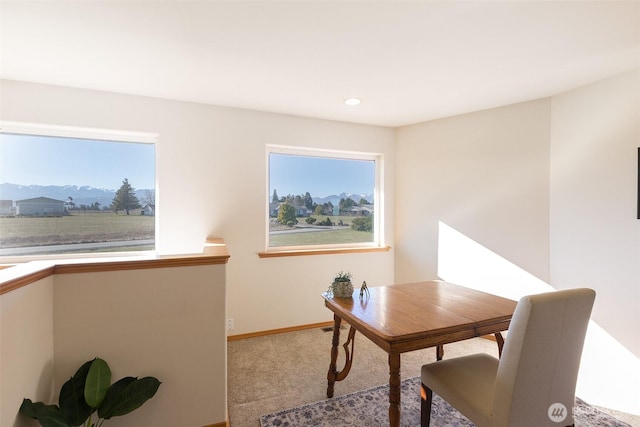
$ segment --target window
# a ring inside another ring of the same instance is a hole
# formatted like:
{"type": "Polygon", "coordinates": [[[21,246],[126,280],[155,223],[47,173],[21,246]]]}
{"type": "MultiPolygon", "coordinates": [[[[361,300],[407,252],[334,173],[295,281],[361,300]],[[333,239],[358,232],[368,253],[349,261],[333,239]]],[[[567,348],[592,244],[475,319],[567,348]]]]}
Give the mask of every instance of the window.
{"type": "Polygon", "coordinates": [[[267,251],[279,251],[295,249],[377,247],[381,245],[380,219],[381,215],[380,191],[381,155],[375,154],[308,150],[280,147],[268,147],[267,251]]]}
{"type": "Polygon", "coordinates": [[[2,123],[0,130],[0,257],[66,254],[142,251],[155,249],[156,223],[155,176],[155,136],[149,134],[92,130],[47,126],[32,126],[2,123]]]}

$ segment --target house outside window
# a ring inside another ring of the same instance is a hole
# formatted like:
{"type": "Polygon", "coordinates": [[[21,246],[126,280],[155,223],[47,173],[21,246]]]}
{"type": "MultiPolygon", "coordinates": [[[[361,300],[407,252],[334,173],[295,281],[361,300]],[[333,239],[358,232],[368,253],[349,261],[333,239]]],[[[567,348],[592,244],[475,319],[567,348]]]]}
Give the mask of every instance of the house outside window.
{"type": "Polygon", "coordinates": [[[345,152],[270,146],[267,150],[268,165],[267,235],[266,242],[267,251],[300,250],[322,248],[377,247],[382,245],[380,220],[382,216],[380,198],[381,191],[382,155],[373,153],[345,152]]]}
{"type": "Polygon", "coordinates": [[[89,253],[96,254],[150,251],[155,250],[156,224],[155,177],[155,135],[151,134],[0,122],[0,258],[44,256],[89,253]]]}

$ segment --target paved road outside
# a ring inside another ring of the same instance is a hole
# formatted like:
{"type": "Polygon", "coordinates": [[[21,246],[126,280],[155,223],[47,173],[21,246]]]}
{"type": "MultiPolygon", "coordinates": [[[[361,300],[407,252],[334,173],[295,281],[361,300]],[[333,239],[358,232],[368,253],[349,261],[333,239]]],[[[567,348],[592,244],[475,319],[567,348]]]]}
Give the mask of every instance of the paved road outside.
{"type": "Polygon", "coordinates": [[[107,242],[70,244],[41,246],[8,248],[0,249],[0,256],[12,256],[31,255],[56,253],[65,252],[92,251],[98,249],[115,247],[120,248],[126,247],[147,246],[154,243],[154,239],[150,239],[146,240],[124,241],[107,242]]]}

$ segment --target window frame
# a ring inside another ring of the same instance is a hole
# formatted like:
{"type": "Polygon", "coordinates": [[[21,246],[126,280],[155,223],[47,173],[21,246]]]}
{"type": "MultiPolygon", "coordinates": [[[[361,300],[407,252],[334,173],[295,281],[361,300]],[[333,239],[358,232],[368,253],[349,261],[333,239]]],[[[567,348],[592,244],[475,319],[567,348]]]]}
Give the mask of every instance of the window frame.
{"type": "Polygon", "coordinates": [[[128,251],[89,253],[67,253],[36,255],[20,255],[0,256],[0,263],[6,264],[19,263],[40,260],[47,260],[93,258],[128,258],[152,255],[156,255],[159,245],[159,208],[160,204],[158,186],[158,160],[157,151],[159,134],[148,132],[130,131],[70,126],[9,121],[0,121],[0,133],[76,139],[84,139],[118,143],[132,143],[151,144],[155,146],[155,175],[154,179],[155,195],[154,238],[155,242],[153,250],[143,251],[128,251]]]}
{"type": "Polygon", "coordinates": [[[337,253],[346,253],[380,251],[386,251],[390,249],[384,244],[384,190],[383,186],[384,166],[384,155],[381,153],[313,148],[278,145],[267,145],[265,158],[266,166],[266,183],[265,187],[266,201],[264,209],[265,224],[264,251],[259,253],[260,258],[271,257],[337,253]],[[270,188],[270,157],[271,153],[278,154],[350,160],[374,161],[374,219],[373,223],[374,237],[372,242],[287,246],[270,247],[269,225],[270,219],[269,202],[271,197],[270,188]]]}

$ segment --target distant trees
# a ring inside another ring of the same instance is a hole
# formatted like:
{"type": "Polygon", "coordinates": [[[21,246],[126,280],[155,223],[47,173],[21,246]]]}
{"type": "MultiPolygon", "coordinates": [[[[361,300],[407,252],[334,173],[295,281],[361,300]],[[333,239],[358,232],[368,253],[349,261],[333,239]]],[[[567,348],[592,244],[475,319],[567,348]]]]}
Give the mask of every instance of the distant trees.
{"type": "Polygon", "coordinates": [[[313,210],[315,204],[309,192],[306,192],[303,199],[305,207],[310,210],[313,210]]]}
{"type": "Polygon", "coordinates": [[[322,204],[322,209],[321,214],[327,213],[331,215],[333,215],[334,207],[332,202],[328,201],[328,202],[322,204]]]}
{"type": "MultiPolygon", "coordinates": [[[[350,197],[340,199],[338,205],[338,213],[334,212],[334,204],[330,201],[323,203],[316,203],[309,192],[296,195],[288,194],[282,197],[278,196],[277,190],[274,188],[271,199],[271,203],[280,203],[278,210],[278,223],[286,224],[291,221],[281,222],[281,214],[287,215],[289,219],[294,218],[296,210],[303,207],[307,209],[307,214],[319,216],[328,215],[332,216],[337,214],[351,216],[358,215],[358,210],[353,208],[372,204],[365,198],[361,196],[358,203],[350,197]],[[284,205],[288,205],[287,207],[283,208],[284,205]]],[[[360,223],[359,228],[368,228],[360,223]]],[[[316,224],[324,222],[322,221],[316,224]]]]}
{"type": "Polygon", "coordinates": [[[345,198],[347,199],[342,198],[339,202],[339,211],[342,213],[348,211],[356,205],[355,201],[349,197],[345,198]]]}
{"type": "Polygon", "coordinates": [[[353,218],[351,225],[351,229],[358,231],[362,231],[371,232],[373,231],[373,218],[370,216],[366,217],[353,218]]]}
{"type": "Polygon", "coordinates": [[[296,210],[294,206],[287,202],[281,204],[278,210],[277,222],[281,224],[286,225],[292,226],[298,223],[296,216],[296,210]]]}
{"type": "Polygon", "coordinates": [[[81,204],[77,205],[74,201],[73,197],[69,196],[65,202],[64,207],[65,205],[65,210],[70,211],[99,211],[101,208],[101,204],[97,201],[90,204],[91,205],[81,204]]]}
{"type": "Polygon", "coordinates": [[[326,226],[331,226],[335,225],[328,216],[324,221],[321,221],[317,222],[317,225],[326,226]]]}
{"type": "Polygon", "coordinates": [[[68,210],[72,210],[75,208],[75,204],[73,198],[74,197],[69,196],[65,202],[65,209],[68,210]]]}
{"type": "Polygon", "coordinates": [[[79,206],[79,210],[84,211],[99,211],[100,209],[101,204],[98,202],[94,202],[89,205],[81,204],[79,206]]]}
{"type": "Polygon", "coordinates": [[[155,206],[155,191],[153,190],[145,190],[142,202],[147,205],[154,206],[155,206]]]}
{"type": "Polygon", "coordinates": [[[118,210],[123,210],[126,212],[126,216],[130,214],[130,210],[135,209],[141,208],[141,206],[134,189],[129,183],[127,178],[125,178],[120,188],[118,189],[112,202],[112,208],[117,215],[118,210]]]}

